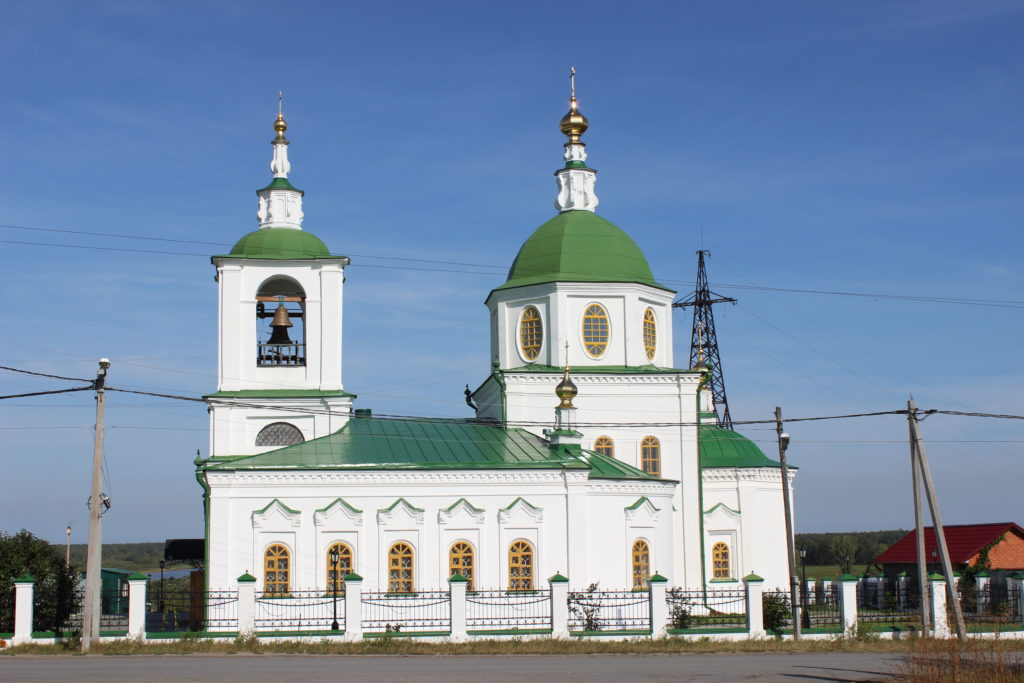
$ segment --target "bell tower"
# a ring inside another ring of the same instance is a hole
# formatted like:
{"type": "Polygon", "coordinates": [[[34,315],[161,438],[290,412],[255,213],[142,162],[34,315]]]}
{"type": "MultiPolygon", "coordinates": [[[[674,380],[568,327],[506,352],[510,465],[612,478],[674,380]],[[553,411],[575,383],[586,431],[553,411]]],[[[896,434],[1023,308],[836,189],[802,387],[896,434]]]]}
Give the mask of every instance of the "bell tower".
{"type": "Polygon", "coordinates": [[[340,429],[348,419],[353,396],[344,391],[342,381],[342,321],[344,270],[349,258],[331,254],[324,242],[303,229],[302,192],[289,182],[287,125],[279,102],[271,165],[272,181],[258,192],[258,229],[242,237],[227,254],[212,257],[218,285],[218,391],[207,396],[211,418],[211,456],[250,455],[324,436],[340,429]]]}

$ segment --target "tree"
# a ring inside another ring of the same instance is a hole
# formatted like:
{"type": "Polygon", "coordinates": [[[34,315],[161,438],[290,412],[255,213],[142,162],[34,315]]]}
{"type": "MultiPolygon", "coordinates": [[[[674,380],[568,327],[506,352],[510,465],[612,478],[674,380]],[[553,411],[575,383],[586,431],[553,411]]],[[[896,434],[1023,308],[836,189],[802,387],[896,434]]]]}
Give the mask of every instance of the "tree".
{"type": "Polygon", "coordinates": [[[60,631],[64,629],[70,615],[78,611],[79,601],[77,590],[79,579],[77,571],[71,567],[65,567],[63,554],[60,550],[26,530],[22,530],[13,536],[0,531],[0,621],[5,621],[13,613],[14,579],[27,574],[35,578],[35,608],[33,630],[42,631],[60,631]]]}
{"type": "Polygon", "coordinates": [[[853,562],[857,560],[858,541],[852,535],[844,535],[832,537],[829,542],[829,548],[830,554],[834,563],[839,565],[844,573],[849,573],[853,562]]]}

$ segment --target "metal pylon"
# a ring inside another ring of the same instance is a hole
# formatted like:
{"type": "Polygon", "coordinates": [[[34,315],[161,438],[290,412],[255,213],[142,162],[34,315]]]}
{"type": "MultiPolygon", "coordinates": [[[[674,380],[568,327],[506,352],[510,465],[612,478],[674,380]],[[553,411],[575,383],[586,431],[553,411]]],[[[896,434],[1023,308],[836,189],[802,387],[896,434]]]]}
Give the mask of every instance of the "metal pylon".
{"type": "Polygon", "coordinates": [[[710,251],[698,250],[698,270],[695,291],[687,297],[671,304],[675,308],[693,307],[693,316],[689,367],[695,367],[702,356],[710,366],[709,388],[713,397],[718,426],[727,429],[733,429],[727,400],[724,379],[712,309],[713,305],[725,302],[736,303],[736,299],[719,295],[709,290],[705,266],[705,255],[710,256],[710,251]]]}

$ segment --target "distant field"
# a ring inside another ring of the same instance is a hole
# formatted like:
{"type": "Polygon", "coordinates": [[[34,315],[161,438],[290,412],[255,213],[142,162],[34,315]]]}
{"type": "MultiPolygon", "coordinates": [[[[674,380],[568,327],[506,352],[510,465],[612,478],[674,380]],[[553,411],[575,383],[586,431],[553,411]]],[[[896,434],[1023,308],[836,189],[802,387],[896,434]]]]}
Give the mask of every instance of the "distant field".
{"type": "MultiPolygon", "coordinates": [[[[145,543],[120,543],[103,545],[103,566],[109,568],[118,568],[133,571],[154,571],[159,569],[159,563],[163,558],[164,542],[147,542],[145,543]]],[[[72,565],[84,569],[86,562],[86,544],[72,544],[70,548],[70,560],[72,565]]],[[[62,556],[64,551],[62,546],[60,550],[62,556]]]]}

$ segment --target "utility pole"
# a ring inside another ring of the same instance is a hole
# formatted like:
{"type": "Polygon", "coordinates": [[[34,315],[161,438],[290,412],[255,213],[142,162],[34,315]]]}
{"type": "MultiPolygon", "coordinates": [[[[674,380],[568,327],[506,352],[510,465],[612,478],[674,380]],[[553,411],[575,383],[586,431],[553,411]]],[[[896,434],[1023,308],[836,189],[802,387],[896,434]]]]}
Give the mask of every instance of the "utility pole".
{"type": "Polygon", "coordinates": [[[789,435],[783,432],[783,428],[781,407],[775,406],[775,418],[780,460],[787,545],[787,553],[790,584],[790,597],[792,613],[794,640],[799,640],[801,636],[801,612],[799,598],[799,580],[796,569],[795,551],[788,471],[786,453],[790,439],[789,435]]]}
{"type": "Polygon", "coordinates": [[[70,522],[66,527],[66,551],[65,566],[66,568],[70,566],[70,549],[71,531],[71,527],[70,522]]]}
{"type": "Polygon", "coordinates": [[[957,635],[960,640],[966,639],[966,630],[959,598],[953,588],[953,571],[939,511],[935,490],[920,429],[920,423],[915,402],[912,397],[908,402],[908,416],[914,439],[914,445],[934,528],[939,551],[946,580],[948,602],[952,605],[957,635]]]}
{"type": "Polygon", "coordinates": [[[913,415],[911,411],[912,400],[908,404],[908,423],[910,443],[910,456],[915,524],[917,570],[919,589],[919,610],[921,622],[922,635],[926,637],[930,630],[931,621],[930,616],[930,602],[928,598],[929,584],[925,553],[925,544],[923,514],[921,499],[921,491],[920,470],[916,445],[916,438],[913,415]]]}
{"type": "Polygon", "coordinates": [[[85,591],[83,601],[82,642],[82,652],[87,654],[94,639],[98,640],[101,608],[102,527],[101,518],[104,506],[101,488],[104,435],[105,381],[110,361],[105,358],[99,360],[99,368],[94,385],[96,392],[96,419],[92,470],[91,493],[89,501],[89,525],[85,591]]]}

